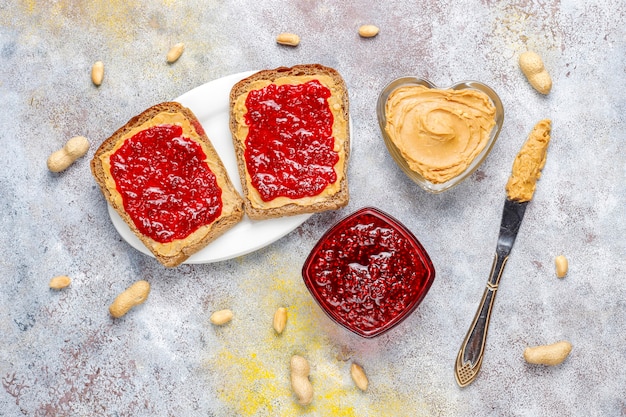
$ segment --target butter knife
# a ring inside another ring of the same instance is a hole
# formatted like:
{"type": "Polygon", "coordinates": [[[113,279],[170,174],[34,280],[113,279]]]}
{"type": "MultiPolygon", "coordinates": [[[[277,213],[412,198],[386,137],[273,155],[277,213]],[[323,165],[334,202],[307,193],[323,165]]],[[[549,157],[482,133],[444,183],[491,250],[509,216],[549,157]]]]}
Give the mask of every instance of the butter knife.
{"type": "Polygon", "coordinates": [[[458,384],[462,387],[469,385],[476,377],[482,365],[488,329],[495,298],[503,271],[511,251],[524,216],[527,204],[532,198],[536,185],[546,160],[547,149],[550,139],[551,119],[544,119],[537,123],[520,151],[514,160],[512,172],[506,186],[507,196],[504,205],[497,245],[490,275],[479,306],[472,323],[459,351],[455,364],[455,377],[458,384]]]}
{"type": "Polygon", "coordinates": [[[520,202],[514,201],[507,198],[504,205],[497,245],[490,275],[479,306],[472,323],[458,353],[455,365],[455,378],[460,387],[468,386],[476,377],[481,367],[483,359],[490,318],[494,303],[495,297],[502,274],[519,230],[526,208],[528,201],[520,202]]]}

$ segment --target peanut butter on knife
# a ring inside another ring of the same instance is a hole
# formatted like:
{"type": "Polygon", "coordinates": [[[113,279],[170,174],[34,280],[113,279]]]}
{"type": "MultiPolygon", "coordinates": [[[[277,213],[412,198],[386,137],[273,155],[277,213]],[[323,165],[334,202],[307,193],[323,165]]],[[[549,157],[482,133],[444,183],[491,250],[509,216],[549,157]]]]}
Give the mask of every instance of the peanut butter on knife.
{"type": "Polygon", "coordinates": [[[550,140],[551,120],[545,119],[537,123],[514,161],[511,175],[506,186],[506,190],[508,198],[513,201],[522,202],[531,201],[536,187],[536,183],[546,162],[547,150],[550,140]]]}

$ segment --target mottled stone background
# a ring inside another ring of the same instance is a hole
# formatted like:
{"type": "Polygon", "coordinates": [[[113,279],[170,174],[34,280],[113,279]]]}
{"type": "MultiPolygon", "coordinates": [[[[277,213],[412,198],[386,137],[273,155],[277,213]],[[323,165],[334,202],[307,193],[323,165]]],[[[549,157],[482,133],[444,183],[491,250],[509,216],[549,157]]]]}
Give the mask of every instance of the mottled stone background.
{"type": "Polygon", "coordinates": [[[0,141],[0,246],[0,416],[626,416],[626,374],[625,147],[626,14],[623,0],[482,2],[468,0],[410,1],[272,1],[6,0],[0,3],[0,141]],[[98,144],[143,108],[174,98],[195,87],[233,73],[300,63],[320,63],[339,69],[349,88],[353,126],[353,151],[349,169],[351,201],[346,209],[315,215],[289,235],[258,252],[224,262],[167,269],[123,242],[111,223],[104,200],[89,172],[89,161],[98,144]],[[311,299],[301,279],[300,268],[313,245],[333,222],[361,207],[372,205],[394,215],[415,233],[431,255],[438,276],[421,306],[401,326],[373,340],[360,339],[333,324],[311,299]],[[426,77],[442,87],[470,78],[491,85],[501,96],[507,116],[499,140],[482,167],[461,185],[441,195],[427,194],[411,182],[390,159],[379,133],[375,112],[376,95],[393,78],[407,75],[426,77]],[[452,370],[456,354],[478,304],[492,263],[507,178],[513,159],[535,122],[547,117],[553,120],[553,139],[545,169],[503,277],[492,320],[484,366],[477,380],[464,390],[457,387],[452,370]],[[543,97],[531,88],[517,68],[517,55],[529,48],[541,53],[555,83],[551,94],[543,97]],[[288,359],[296,352],[310,359],[315,396],[312,406],[297,406],[289,386],[288,359]],[[74,135],[85,135],[93,142],[88,154],[65,172],[55,175],[46,170],[46,157],[74,135]],[[554,342],[568,338],[575,348],[561,366],[549,368],[525,364],[521,353],[526,346],[554,342]],[[117,294],[137,279],[147,279],[153,286],[148,301],[120,320],[111,320],[107,308],[117,294]],[[356,390],[348,373],[352,360],[363,365],[371,381],[367,393],[356,390]],[[286,332],[277,338],[270,327],[273,311],[283,304],[291,311],[286,332]],[[212,310],[231,308],[236,316],[229,325],[215,329],[208,320],[212,310]],[[560,253],[570,258],[570,272],[564,280],[556,279],[552,260],[560,253]],[[106,74],[101,88],[92,86],[89,69],[96,59],[105,62],[106,74]],[[62,273],[73,277],[72,286],[60,292],[48,289],[49,278],[62,273]],[[298,48],[278,46],[274,37],[284,30],[301,35],[298,48]],[[179,41],[187,44],[183,57],[172,66],[164,63],[168,48],[179,41]],[[360,39],[356,29],[366,22],[380,26],[380,34],[374,39],[360,39]]]}

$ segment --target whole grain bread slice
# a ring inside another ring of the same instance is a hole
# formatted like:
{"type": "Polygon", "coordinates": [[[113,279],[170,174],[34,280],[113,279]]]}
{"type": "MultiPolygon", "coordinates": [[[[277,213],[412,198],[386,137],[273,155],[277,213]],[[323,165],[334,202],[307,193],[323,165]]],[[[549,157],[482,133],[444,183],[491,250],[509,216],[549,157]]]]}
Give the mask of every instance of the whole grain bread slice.
{"type": "Polygon", "coordinates": [[[262,70],[240,81],[233,86],[230,93],[230,128],[233,140],[244,197],[246,214],[252,219],[258,220],[299,214],[319,212],[341,208],[349,203],[349,193],[347,175],[348,162],[350,151],[349,104],[347,87],[342,77],[335,69],[318,64],[306,64],[290,67],[281,67],[270,70],[262,70]],[[300,79],[316,79],[322,75],[326,81],[321,83],[331,90],[339,108],[331,108],[335,117],[339,117],[345,121],[340,130],[333,129],[332,134],[336,141],[340,141],[340,153],[344,156],[334,169],[338,172],[339,188],[330,195],[309,202],[295,201],[286,203],[277,207],[273,207],[256,199],[254,203],[252,196],[256,191],[250,181],[244,155],[246,137],[240,131],[241,126],[245,123],[241,114],[237,110],[241,101],[250,91],[255,89],[255,83],[260,82],[273,83],[278,80],[286,77],[298,83],[300,79]]]}
{"type": "Polygon", "coordinates": [[[167,267],[174,267],[179,265],[195,253],[202,249],[240,221],[244,217],[243,200],[234,187],[220,158],[197,118],[191,110],[176,102],[164,102],[152,106],[130,120],[104,141],[95,153],[91,161],[91,170],[94,177],[108,203],[112,206],[142,243],[149,249],[158,261],[167,267]],[[162,113],[171,113],[179,115],[188,120],[194,132],[183,132],[184,135],[198,142],[206,154],[209,167],[218,179],[218,184],[222,191],[221,197],[223,205],[221,215],[210,224],[204,225],[184,239],[179,239],[171,244],[164,245],[143,234],[135,225],[131,217],[125,209],[121,196],[116,190],[114,181],[107,166],[111,153],[136,130],[147,128],[161,123],[152,123],[157,115],[162,113]]]}

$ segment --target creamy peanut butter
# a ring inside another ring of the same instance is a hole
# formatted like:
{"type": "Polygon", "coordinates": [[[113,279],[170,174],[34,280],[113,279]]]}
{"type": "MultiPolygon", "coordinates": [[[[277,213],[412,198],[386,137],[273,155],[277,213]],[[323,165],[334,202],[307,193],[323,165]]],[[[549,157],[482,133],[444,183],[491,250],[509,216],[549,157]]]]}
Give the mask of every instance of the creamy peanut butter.
{"type": "Polygon", "coordinates": [[[398,88],[391,93],[386,103],[386,132],[406,161],[409,167],[429,182],[437,184],[444,183],[464,172],[485,147],[489,141],[495,124],[496,108],[488,96],[483,92],[471,89],[449,90],[430,88],[420,85],[412,85],[398,88]]]}
{"type": "MultiPolygon", "coordinates": [[[[113,204],[123,208],[123,200],[121,195],[117,190],[116,184],[111,174],[111,169],[110,158],[124,143],[128,139],[138,133],[151,127],[165,124],[178,125],[183,128],[183,135],[195,141],[201,146],[203,151],[207,157],[206,162],[216,177],[219,187],[223,190],[227,188],[227,179],[221,172],[223,171],[218,167],[217,162],[210,159],[211,151],[204,142],[200,140],[200,136],[196,131],[189,121],[183,114],[170,112],[161,112],[153,117],[145,123],[134,128],[121,137],[114,148],[100,156],[106,179],[105,180],[106,186],[111,196],[113,204]]],[[[148,238],[150,247],[161,255],[166,256],[171,256],[180,253],[180,248],[184,245],[189,246],[194,243],[199,242],[208,232],[211,228],[213,224],[208,224],[200,227],[183,240],[177,239],[167,243],[161,243],[148,238]]],[[[228,200],[223,200],[222,215],[229,215],[235,210],[236,205],[228,200]]]]}
{"type": "Polygon", "coordinates": [[[550,140],[551,120],[545,119],[536,124],[522,148],[516,157],[513,164],[512,173],[507,183],[506,188],[507,195],[510,200],[521,202],[530,201],[532,198],[536,187],[536,183],[540,176],[546,161],[548,144],[550,140]]]}
{"type": "MultiPolygon", "coordinates": [[[[292,199],[285,197],[278,197],[270,201],[263,201],[259,193],[251,184],[250,174],[246,170],[246,181],[248,185],[248,198],[254,208],[273,208],[280,207],[290,204],[296,204],[304,206],[309,206],[319,201],[323,201],[328,196],[338,192],[344,175],[343,169],[339,168],[344,165],[346,156],[343,137],[334,133],[345,131],[348,122],[344,116],[341,96],[342,92],[330,76],[323,75],[313,76],[284,76],[273,81],[267,80],[259,80],[251,84],[250,90],[259,90],[271,84],[280,85],[300,85],[315,79],[330,90],[331,95],[327,100],[334,119],[333,124],[334,150],[338,153],[339,158],[335,166],[337,178],[335,182],[328,185],[319,195],[297,199],[292,199]]],[[[248,135],[249,128],[245,121],[247,92],[238,97],[233,106],[233,112],[237,122],[236,136],[240,139],[240,144],[245,153],[245,139],[248,135]]]]}

